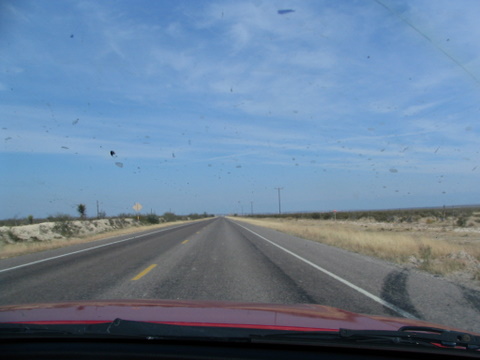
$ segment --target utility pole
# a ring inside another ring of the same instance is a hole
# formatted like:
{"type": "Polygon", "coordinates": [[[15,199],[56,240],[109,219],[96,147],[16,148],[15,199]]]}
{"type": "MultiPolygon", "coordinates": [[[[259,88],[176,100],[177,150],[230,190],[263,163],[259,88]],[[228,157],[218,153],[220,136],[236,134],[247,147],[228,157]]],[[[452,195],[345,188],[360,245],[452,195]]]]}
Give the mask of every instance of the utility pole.
{"type": "Polygon", "coordinates": [[[253,201],[250,201],[251,207],[251,215],[253,215],[253,201]]]}
{"type": "Polygon", "coordinates": [[[278,188],[274,188],[278,191],[278,196],[279,210],[279,214],[281,214],[281,198],[280,191],[283,190],[283,187],[276,187],[278,188]]]}

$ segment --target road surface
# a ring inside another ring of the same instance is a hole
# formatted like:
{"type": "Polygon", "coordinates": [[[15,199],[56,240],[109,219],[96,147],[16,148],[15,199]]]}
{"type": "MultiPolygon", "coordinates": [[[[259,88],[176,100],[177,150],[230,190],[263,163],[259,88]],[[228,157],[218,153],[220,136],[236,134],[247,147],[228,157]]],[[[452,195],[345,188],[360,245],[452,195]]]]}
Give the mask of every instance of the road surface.
{"type": "Polygon", "coordinates": [[[416,318],[469,330],[480,332],[480,292],[420,272],[406,270],[386,262],[314,242],[294,237],[272,230],[220,217],[203,221],[129,235],[7,259],[0,260],[0,305],[28,303],[107,299],[181,299],[279,303],[313,303],[332,306],[359,313],[416,318]]]}

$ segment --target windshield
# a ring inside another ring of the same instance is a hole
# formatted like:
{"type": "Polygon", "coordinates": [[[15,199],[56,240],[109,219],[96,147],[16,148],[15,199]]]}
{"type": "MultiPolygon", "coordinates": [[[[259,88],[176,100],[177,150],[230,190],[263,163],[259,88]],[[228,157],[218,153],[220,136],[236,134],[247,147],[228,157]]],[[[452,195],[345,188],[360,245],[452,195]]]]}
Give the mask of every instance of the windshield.
{"type": "Polygon", "coordinates": [[[50,1],[1,1],[0,6],[0,165],[0,305],[110,299],[207,300],[283,304],[319,304],[368,315],[417,319],[480,333],[480,127],[480,30],[478,1],[130,1],[50,1]]]}

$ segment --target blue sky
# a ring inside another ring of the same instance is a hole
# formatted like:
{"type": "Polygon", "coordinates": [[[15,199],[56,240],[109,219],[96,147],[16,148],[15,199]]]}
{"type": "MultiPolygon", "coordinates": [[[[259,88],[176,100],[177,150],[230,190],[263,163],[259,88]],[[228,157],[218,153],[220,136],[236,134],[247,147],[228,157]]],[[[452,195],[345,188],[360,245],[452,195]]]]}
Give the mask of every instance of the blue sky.
{"type": "Polygon", "coordinates": [[[480,1],[371,1],[4,1],[0,3],[0,167],[0,218],[75,214],[76,204],[86,203],[88,215],[96,215],[96,200],[108,215],[130,212],[135,201],[143,204],[143,211],[186,213],[196,212],[227,213],[257,212],[274,212],[278,210],[276,186],[281,188],[283,211],[319,211],[434,206],[480,203],[479,117],[480,113],[480,1]]]}

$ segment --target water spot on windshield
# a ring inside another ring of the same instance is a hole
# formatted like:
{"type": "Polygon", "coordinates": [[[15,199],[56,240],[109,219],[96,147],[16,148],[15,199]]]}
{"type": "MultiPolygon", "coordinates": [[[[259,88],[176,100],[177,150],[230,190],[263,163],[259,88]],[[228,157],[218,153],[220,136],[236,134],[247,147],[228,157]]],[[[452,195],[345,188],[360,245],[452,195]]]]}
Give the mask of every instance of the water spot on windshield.
{"type": "Polygon", "coordinates": [[[120,168],[123,168],[124,164],[121,162],[115,162],[115,165],[120,168]]]}
{"type": "Polygon", "coordinates": [[[295,10],[291,9],[281,9],[276,12],[280,15],[283,15],[295,12],[295,10]]]}
{"type": "Polygon", "coordinates": [[[398,170],[394,168],[392,168],[388,170],[392,173],[398,173],[398,170]]]}
{"type": "Polygon", "coordinates": [[[79,118],[78,118],[72,122],[72,125],[76,125],[79,121],[79,118]]]}

